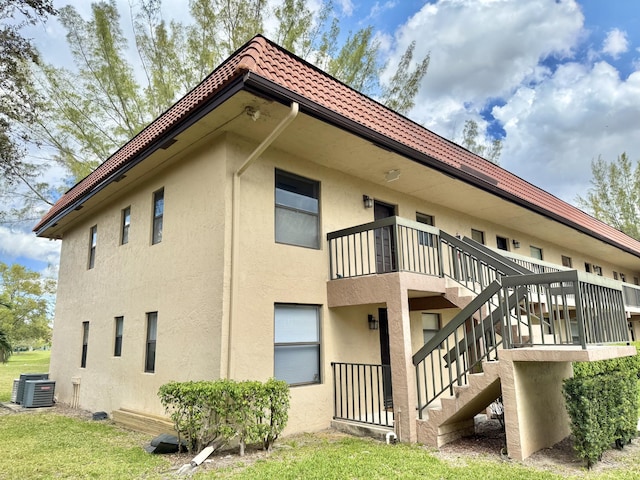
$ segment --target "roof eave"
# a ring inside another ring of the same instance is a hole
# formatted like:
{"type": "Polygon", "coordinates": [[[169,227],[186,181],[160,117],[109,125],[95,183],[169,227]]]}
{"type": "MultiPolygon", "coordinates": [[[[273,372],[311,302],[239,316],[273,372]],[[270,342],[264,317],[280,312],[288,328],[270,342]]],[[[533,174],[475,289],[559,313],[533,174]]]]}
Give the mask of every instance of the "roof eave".
{"type": "Polygon", "coordinates": [[[71,203],[51,218],[42,223],[35,226],[34,231],[37,237],[47,237],[46,231],[54,226],[67,215],[74,211],[89,199],[117,180],[160,148],[167,140],[180,134],[234,95],[243,89],[244,75],[240,75],[229,83],[219,92],[197,107],[188,115],[169,129],[164,135],[151,143],[129,161],[113,172],[88,192],[71,203]]]}

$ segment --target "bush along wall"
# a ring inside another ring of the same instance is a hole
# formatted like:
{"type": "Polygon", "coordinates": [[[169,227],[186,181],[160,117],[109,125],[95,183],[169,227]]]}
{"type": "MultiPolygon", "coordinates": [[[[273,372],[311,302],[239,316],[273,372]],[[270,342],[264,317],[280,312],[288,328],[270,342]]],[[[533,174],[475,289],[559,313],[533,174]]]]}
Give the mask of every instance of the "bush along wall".
{"type": "Polygon", "coordinates": [[[638,380],[640,357],[636,356],[593,362],[582,362],[574,363],[574,377],[565,380],[563,387],[567,410],[571,421],[571,429],[574,439],[574,448],[578,457],[585,460],[588,468],[601,459],[602,453],[614,445],[620,449],[636,436],[638,419],[638,380]]]}
{"type": "Polygon", "coordinates": [[[190,453],[196,453],[209,446],[219,449],[233,440],[237,440],[240,448],[240,455],[244,455],[245,446],[250,443],[261,443],[264,449],[270,451],[278,437],[285,427],[288,419],[289,399],[289,388],[286,382],[271,379],[263,383],[256,381],[237,381],[225,379],[215,381],[173,382],[161,386],[158,394],[162,404],[172,420],[180,438],[185,440],[190,453]]]}

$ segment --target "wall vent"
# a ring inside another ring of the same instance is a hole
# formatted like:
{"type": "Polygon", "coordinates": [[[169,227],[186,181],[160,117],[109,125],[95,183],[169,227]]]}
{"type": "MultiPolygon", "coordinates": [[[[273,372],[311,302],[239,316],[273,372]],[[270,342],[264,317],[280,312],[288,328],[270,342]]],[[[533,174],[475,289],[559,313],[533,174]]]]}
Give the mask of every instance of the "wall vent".
{"type": "Polygon", "coordinates": [[[26,374],[21,374],[19,379],[19,383],[16,398],[16,403],[21,404],[23,403],[23,399],[25,384],[26,381],[33,380],[47,380],[49,377],[48,373],[28,373],[26,374]]]}
{"type": "Polygon", "coordinates": [[[44,407],[51,407],[54,403],[55,381],[51,380],[27,380],[25,384],[23,400],[23,407],[27,408],[44,407]]]}

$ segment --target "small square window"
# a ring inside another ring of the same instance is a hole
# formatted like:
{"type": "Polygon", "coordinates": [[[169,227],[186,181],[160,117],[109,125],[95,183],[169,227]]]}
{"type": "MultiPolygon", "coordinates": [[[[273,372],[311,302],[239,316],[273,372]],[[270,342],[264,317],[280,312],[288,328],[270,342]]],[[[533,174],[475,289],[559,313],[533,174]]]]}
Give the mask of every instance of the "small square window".
{"type": "Polygon", "coordinates": [[[618,280],[619,279],[618,272],[614,271],[613,272],[613,276],[614,280],[618,280]]]}
{"type": "Polygon", "coordinates": [[[572,268],[572,261],[571,257],[566,256],[562,255],[561,258],[563,267],[572,268]]]}
{"type": "Polygon", "coordinates": [[[509,249],[508,245],[509,245],[508,239],[504,237],[498,236],[496,238],[496,245],[498,249],[508,251],[509,249]]]}
{"type": "MultiPolygon", "coordinates": [[[[432,234],[425,232],[420,231],[418,234],[418,239],[420,245],[432,247],[434,244],[434,239],[432,234]]],[[[420,213],[416,213],[416,222],[424,224],[434,226],[434,216],[420,213]]]]}
{"type": "Polygon", "coordinates": [[[435,337],[440,329],[440,314],[422,312],[422,319],[423,339],[425,344],[434,337],[435,337]]]}
{"type": "Polygon", "coordinates": [[[474,229],[471,229],[471,238],[478,243],[482,244],[483,246],[485,243],[485,233],[482,231],[474,229]]]}
{"type": "Polygon", "coordinates": [[[535,259],[542,260],[543,260],[543,252],[541,248],[533,246],[530,246],[530,256],[535,259]]]}

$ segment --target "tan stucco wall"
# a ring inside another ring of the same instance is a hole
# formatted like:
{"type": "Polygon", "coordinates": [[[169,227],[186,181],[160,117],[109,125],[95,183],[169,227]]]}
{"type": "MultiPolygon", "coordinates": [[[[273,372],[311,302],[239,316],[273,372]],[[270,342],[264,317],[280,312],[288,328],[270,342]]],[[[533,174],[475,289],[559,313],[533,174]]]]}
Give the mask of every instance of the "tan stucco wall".
{"type": "MultiPolygon", "coordinates": [[[[135,409],[157,414],[163,412],[156,394],[159,386],[171,380],[231,378],[265,380],[273,375],[274,303],[316,304],[321,306],[321,384],[293,387],[288,433],[327,428],[333,415],[331,361],[379,362],[379,333],[367,330],[367,314],[377,315],[377,308],[387,305],[393,328],[392,364],[395,372],[407,372],[399,385],[394,378],[394,394],[405,396],[397,403],[410,412],[415,411],[415,381],[410,356],[419,348],[422,337],[419,316],[409,313],[405,295],[411,290],[445,293],[443,280],[410,275],[401,282],[388,278],[390,285],[356,291],[343,288],[348,283],[328,282],[329,266],[326,233],[374,220],[374,209],[363,209],[362,194],[399,206],[398,215],[414,220],[416,211],[436,216],[436,225],[452,234],[470,235],[470,228],[485,230],[488,241],[497,234],[516,239],[515,233],[438,205],[447,199],[424,203],[381,184],[374,184],[313,163],[316,153],[310,150],[304,159],[271,146],[240,178],[238,195],[239,228],[235,235],[239,251],[235,265],[234,303],[231,290],[232,176],[258,143],[228,133],[181,153],[164,167],[149,172],[101,204],[100,210],[85,208],[64,233],[51,367],[60,400],[69,403],[72,393],[71,378],[81,377],[80,406],[92,410],[135,409]],[[274,243],[274,173],[275,167],[320,182],[320,249],[312,249],[274,243]],[[158,311],[158,336],[155,374],[144,374],[145,313],[158,311]],[[151,247],[152,192],[165,187],[164,241],[151,247]],[[130,241],[126,246],[118,246],[121,209],[132,205],[130,241]],[[113,358],[114,320],[116,316],[125,316],[122,358],[113,358]],[[87,270],[89,228],[98,224],[98,244],[95,269],[87,270]],[[91,321],[87,368],[80,369],[82,321],[91,321]]],[[[566,253],[562,247],[517,234],[522,246],[533,244],[544,249],[547,261],[566,253]]],[[[451,319],[456,310],[443,311],[443,325],[451,319]]],[[[411,422],[407,421],[407,433],[411,437],[411,422]]]]}
{"type": "Polygon", "coordinates": [[[91,215],[65,233],[62,248],[51,363],[51,376],[58,381],[56,391],[60,401],[69,402],[72,394],[71,378],[81,377],[80,404],[84,409],[108,411],[122,407],[157,413],[163,413],[156,394],[159,386],[167,381],[218,377],[220,368],[220,334],[223,301],[224,199],[220,185],[224,170],[224,149],[219,143],[193,152],[183,161],[133,185],[98,211],[84,213],[91,215]],[[158,311],[158,336],[155,374],[144,373],[144,355],[146,336],[146,312],[158,311]],[[165,198],[163,241],[151,246],[152,193],[163,186],[165,198]],[[113,357],[115,316],[125,316],[122,357],[113,357]],[[121,209],[131,205],[131,224],[128,245],[119,245],[121,209]],[[98,224],[98,237],[94,269],[87,270],[89,228],[98,224]],[[80,368],[83,321],[90,321],[87,368],[80,368]]]}

